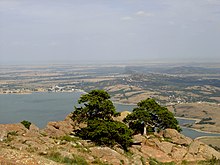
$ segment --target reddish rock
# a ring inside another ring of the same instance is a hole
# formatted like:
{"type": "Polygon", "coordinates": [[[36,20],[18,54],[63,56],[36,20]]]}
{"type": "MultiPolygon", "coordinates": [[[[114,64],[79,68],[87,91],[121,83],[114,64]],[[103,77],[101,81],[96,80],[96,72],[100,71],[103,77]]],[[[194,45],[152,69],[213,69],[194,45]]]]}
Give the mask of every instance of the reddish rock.
{"type": "Polygon", "coordinates": [[[129,164],[129,162],[127,158],[123,155],[120,154],[114,150],[107,147],[92,147],[91,149],[90,147],[91,154],[96,157],[100,159],[100,160],[104,162],[108,162],[109,164],[120,165],[123,160],[124,164],[129,164]]]}
{"type": "Polygon", "coordinates": [[[51,137],[59,137],[64,136],[71,133],[73,130],[73,126],[67,122],[65,121],[58,121],[56,122],[49,122],[46,127],[46,128],[42,130],[42,134],[43,133],[51,137]]]}
{"type": "Polygon", "coordinates": [[[156,143],[158,148],[162,151],[166,153],[166,154],[170,154],[171,153],[173,148],[173,147],[176,145],[165,141],[164,142],[156,143]]]}
{"type": "Polygon", "coordinates": [[[27,131],[24,135],[24,136],[31,137],[36,137],[40,136],[40,130],[36,125],[32,124],[31,123],[29,130],[27,130],[27,131]]]}
{"type": "Polygon", "coordinates": [[[159,150],[156,148],[145,145],[143,145],[141,149],[141,152],[146,155],[148,155],[148,158],[154,158],[158,160],[158,161],[165,162],[169,162],[173,161],[173,159],[167,155],[167,154],[160,150],[159,150]]]}
{"type": "Polygon", "coordinates": [[[140,134],[135,135],[133,136],[134,142],[136,142],[145,143],[146,141],[146,137],[140,134]]]}
{"type": "Polygon", "coordinates": [[[188,146],[192,141],[193,140],[181,134],[177,131],[174,129],[167,129],[161,132],[163,132],[163,137],[166,138],[172,142],[172,143],[180,145],[184,145],[188,146]]]}
{"type": "MultiPolygon", "coordinates": [[[[193,155],[194,159],[203,159],[203,160],[207,159],[211,159],[213,156],[217,158],[218,159],[220,159],[220,153],[216,151],[216,150],[209,146],[197,140],[195,140],[190,144],[189,149],[189,151],[187,151],[191,154],[190,155],[193,155]]],[[[189,157],[189,155],[187,156],[189,157]]]]}
{"type": "Polygon", "coordinates": [[[47,126],[42,131],[41,129],[41,133],[51,137],[61,137],[67,135],[68,135],[74,131],[75,130],[86,126],[87,125],[83,124],[84,123],[78,124],[75,120],[74,122],[71,118],[71,114],[69,114],[65,119],[64,121],[48,122],[47,126]]]}
{"type": "Polygon", "coordinates": [[[28,129],[24,127],[21,123],[17,123],[15,124],[0,124],[0,141],[6,140],[9,134],[23,135],[24,134],[28,131],[28,129]]]}
{"type": "Polygon", "coordinates": [[[176,161],[182,161],[187,152],[187,148],[186,147],[176,146],[172,148],[172,152],[170,154],[172,158],[176,161]]]}
{"type": "Polygon", "coordinates": [[[10,149],[6,149],[2,148],[0,151],[0,164],[7,165],[47,165],[56,165],[60,164],[55,162],[40,156],[26,152],[19,151],[10,149]],[[4,163],[6,164],[3,164],[4,163]]]}

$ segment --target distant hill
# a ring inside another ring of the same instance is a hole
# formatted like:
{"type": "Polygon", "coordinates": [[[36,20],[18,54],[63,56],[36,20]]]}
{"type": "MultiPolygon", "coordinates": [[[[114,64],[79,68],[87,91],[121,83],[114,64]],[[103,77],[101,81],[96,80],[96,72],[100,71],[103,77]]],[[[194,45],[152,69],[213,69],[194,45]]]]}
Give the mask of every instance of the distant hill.
{"type": "Polygon", "coordinates": [[[125,70],[126,73],[158,73],[175,74],[217,74],[219,73],[220,75],[220,68],[209,68],[201,67],[187,66],[169,67],[155,67],[137,66],[128,66],[130,67],[126,67],[125,70]]]}
{"type": "Polygon", "coordinates": [[[197,67],[185,66],[181,66],[179,67],[175,67],[162,71],[163,73],[172,74],[215,74],[220,73],[220,68],[209,68],[197,67]]]}

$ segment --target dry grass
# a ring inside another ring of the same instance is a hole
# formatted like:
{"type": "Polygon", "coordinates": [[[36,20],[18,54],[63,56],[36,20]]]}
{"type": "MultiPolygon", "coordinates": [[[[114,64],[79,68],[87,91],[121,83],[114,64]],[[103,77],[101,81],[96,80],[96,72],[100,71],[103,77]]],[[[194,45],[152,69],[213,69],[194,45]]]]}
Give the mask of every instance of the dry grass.
{"type": "Polygon", "coordinates": [[[199,138],[199,142],[200,141],[206,144],[218,147],[219,149],[220,147],[220,137],[201,137],[203,138],[199,138]]]}
{"type": "Polygon", "coordinates": [[[196,118],[201,119],[211,117],[212,119],[211,121],[216,123],[214,125],[206,124],[195,124],[194,123],[193,128],[200,129],[204,131],[215,132],[220,132],[220,107],[218,104],[206,103],[183,103],[185,104],[181,104],[175,105],[176,111],[176,116],[180,116],[190,118],[196,118]]]}

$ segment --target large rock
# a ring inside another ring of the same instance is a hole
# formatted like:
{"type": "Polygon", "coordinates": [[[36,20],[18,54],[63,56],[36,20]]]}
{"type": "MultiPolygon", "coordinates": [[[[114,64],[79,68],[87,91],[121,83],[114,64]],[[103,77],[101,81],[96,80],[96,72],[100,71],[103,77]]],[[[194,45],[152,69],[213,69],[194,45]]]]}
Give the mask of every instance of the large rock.
{"type": "Polygon", "coordinates": [[[164,141],[165,142],[156,143],[158,148],[162,151],[169,155],[169,153],[170,155],[173,150],[173,146],[174,148],[175,144],[164,141]]]}
{"type": "Polygon", "coordinates": [[[165,129],[167,130],[163,130],[162,133],[163,137],[175,144],[189,146],[192,141],[193,140],[181,134],[177,131],[174,129],[165,129]]]}
{"type": "Polygon", "coordinates": [[[124,164],[129,164],[129,163],[128,159],[124,156],[120,154],[114,150],[107,147],[91,147],[90,150],[92,155],[100,159],[101,161],[116,165],[121,165],[123,161],[124,164]]]}
{"type": "Polygon", "coordinates": [[[46,127],[46,128],[42,130],[42,133],[47,135],[51,137],[59,137],[64,136],[71,133],[73,131],[73,127],[70,123],[69,125],[69,122],[63,121],[58,121],[56,122],[49,122],[46,127]]]}
{"type": "Polygon", "coordinates": [[[42,131],[41,129],[41,133],[47,135],[51,137],[61,137],[67,135],[80,128],[82,128],[86,126],[84,123],[80,123],[80,124],[75,121],[74,122],[71,118],[72,114],[69,114],[65,119],[64,121],[60,121],[48,122],[47,126],[42,131]]]}
{"type": "Polygon", "coordinates": [[[201,145],[200,148],[200,152],[201,152],[203,157],[206,159],[210,159],[214,157],[217,157],[215,158],[220,159],[220,152],[217,152],[214,148],[210,147],[207,145],[201,145]]]}
{"type": "Polygon", "coordinates": [[[7,139],[7,138],[10,133],[20,135],[26,134],[25,133],[29,130],[22,125],[24,124],[18,123],[14,124],[0,124],[0,141],[2,141],[6,139],[7,139]]]}
{"type": "Polygon", "coordinates": [[[133,137],[134,143],[145,143],[147,139],[146,138],[146,137],[140,134],[135,135],[133,137]]]}
{"type": "Polygon", "coordinates": [[[172,152],[170,154],[172,158],[176,161],[180,161],[183,160],[183,159],[187,152],[187,148],[183,146],[175,146],[174,148],[173,146],[172,152]]]}
{"type": "Polygon", "coordinates": [[[193,140],[179,133],[175,130],[171,129],[166,129],[159,134],[162,136],[151,137],[147,138],[144,136],[138,135],[134,136],[134,139],[138,141],[142,142],[139,150],[135,145],[132,150],[133,151],[139,155],[146,157],[144,158],[154,158],[162,162],[172,162],[170,161],[180,162],[183,160],[192,161],[196,161],[205,160],[213,158],[213,156],[217,158],[218,159],[220,159],[220,153],[215,150],[207,145],[197,140],[193,140]],[[139,154],[136,149],[136,147],[140,152],[139,154]]]}
{"type": "Polygon", "coordinates": [[[165,153],[162,151],[156,148],[148,146],[149,145],[144,145],[141,147],[141,151],[145,156],[146,154],[147,158],[154,158],[161,162],[169,162],[173,161],[173,159],[165,153]]]}
{"type": "Polygon", "coordinates": [[[220,153],[211,147],[197,140],[194,140],[190,145],[188,149],[188,153],[185,158],[187,160],[194,160],[192,159],[200,160],[211,159],[213,156],[217,158],[218,159],[220,159],[220,153]]]}
{"type": "Polygon", "coordinates": [[[24,135],[24,136],[31,137],[36,137],[40,136],[40,130],[36,125],[32,124],[31,124],[29,128],[29,130],[27,130],[27,131],[24,135]]]}
{"type": "Polygon", "coordinates": [[[40,156],[26,152],[19,151],[10,149],[7,149],[1,148],[0,153],[0,164],[3,165],[56,165],[60,164],[55,162],[40,156]]]}

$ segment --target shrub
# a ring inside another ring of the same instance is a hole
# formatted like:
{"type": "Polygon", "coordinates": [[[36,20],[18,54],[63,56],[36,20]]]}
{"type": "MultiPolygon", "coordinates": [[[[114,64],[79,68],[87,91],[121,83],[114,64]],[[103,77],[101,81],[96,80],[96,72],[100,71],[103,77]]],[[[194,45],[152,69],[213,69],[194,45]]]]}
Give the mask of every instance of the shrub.
{"type": "Polygon", "coordinates": [[[82,138],[83,139],[88,139],[94,142],[98,145],[104,145],[112,147],[113,146],[117,144],[121,146],[123,149],[127,151],[129,146],[132,144],[132,137],[131,139],[132,132],[126,125],[120,122],[116,121],[109,121],[97,120],[93,120],[88,122],[88,126],[77,131],[76,135],[82,138]]]}
{"type": "Polygon", "coordinates": [[[73,157],[74,158],[64,157],[58,152],[51,152],[50,154],[45,157],[56,162],[64,164],[77,164],[84,165],[88,165],[88,164],[84,158],[80,156],[72,154],[74,155],[72,155],[73,157]]]}
{"type": "Polygon", "coordinates": [[[80,139],[77,137],[72,137],[68,135],[66,135],[62,137],[61,136],[60,140],[64,140],[68,142],[73,142],[71,141],[75,142],[80,139]]]}
{"type": "Polygon", "coordinates": [[[22,124],[26,127],[25,128],[29,129],[31,124],[31,122],[24,120],[20,123],[22,124]]]}

